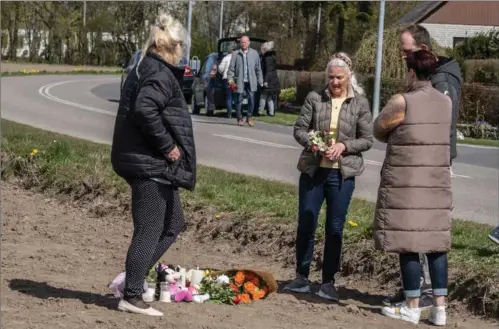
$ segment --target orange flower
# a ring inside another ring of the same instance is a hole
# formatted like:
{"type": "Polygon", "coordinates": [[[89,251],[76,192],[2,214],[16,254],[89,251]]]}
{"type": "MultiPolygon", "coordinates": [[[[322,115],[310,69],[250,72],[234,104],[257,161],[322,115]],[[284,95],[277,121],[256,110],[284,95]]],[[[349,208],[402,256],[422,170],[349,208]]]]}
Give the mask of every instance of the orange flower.
{"type": "Polygon", "coordinates": [[[243,284],[245,280],[245,275],[240,271],[239,271],[235,274],[234,279],[235,284],[239,286],[243,284]]]}
{"type": "Polygon", "coordinates": [[[244,291],[248,293],[253,294],[257,289],[257,287],[251,282],[248,282],[244,283],[244,291]]]}
{"type": "Polygon", "coordinates": [[[233,292],[237,294],[238,292],[239,294],[239,289],[234,283],[230,283],[230,287],[233,291],[233,292]]]}
{"type": "Polygon", "coordinates": [[[252,293],[252,296],[253,300],[258,300],[263,298],[264,296],[265,298],[265,291],[263,290],[257,290],[252,293]]]}
{"type": "Polygon", "coordinates": [[[250,295],[245,293],[242,293],[244,294],[239,295],[240,299],[240,302],[243,303],[250,303],[251,301],[250,295]]]}

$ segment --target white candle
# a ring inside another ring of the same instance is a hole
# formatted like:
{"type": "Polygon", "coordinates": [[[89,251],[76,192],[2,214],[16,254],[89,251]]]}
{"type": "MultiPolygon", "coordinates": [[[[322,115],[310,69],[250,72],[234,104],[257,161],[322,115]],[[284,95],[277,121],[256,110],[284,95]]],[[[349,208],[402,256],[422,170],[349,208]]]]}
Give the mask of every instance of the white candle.
{"type": "Polygon", "coordinates": [[[185,288],[186,286],[186,272],[185,268],[180,268],[179,273],[180,271],[180,278],[181,282],[180,284],[182,288],[185,288]]]}
{"type": "Polygon", "coordinates": [[[156,290],[155,287],[148,287],[146,291],[142,296],[144,301],[147,302],[152,302],[154,301],[155,291],[156,290]]]}

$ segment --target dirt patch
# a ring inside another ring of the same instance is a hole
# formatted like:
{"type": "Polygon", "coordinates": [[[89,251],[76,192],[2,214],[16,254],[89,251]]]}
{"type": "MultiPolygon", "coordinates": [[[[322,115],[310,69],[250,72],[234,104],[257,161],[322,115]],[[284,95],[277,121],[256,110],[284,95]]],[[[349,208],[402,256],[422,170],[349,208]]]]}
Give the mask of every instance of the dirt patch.
{"type": "Polygon", "coordinates": [[[119,69],[119,67],[112,67],[90,66],[80,66],[66,65],[46,64],[24,63],[1,62],[1,72],[17,72],[23,70],[32,70],[52,72],[70,72],[76,69],[81,69],[85,71],[115,71],[119,69]]]}
{"type": "MultiPolygon", "coordinates": [[[[340,291],[343,302],[339,305],[324,303],[311,295],[299,296],[279,293],[271,295],[268,299],[244,306],[232,306],[204,304],[155,304],[169,316],[159,319],[127,314],[115,311],[117,301],[109,295],[108,282],[123,269],[124,259],[132,231],[129,216],[111,216],[95,217],[84,209],[60,203],[41,194],[33,193],[4,182],[2,188],[2,328],[73,328],[194,328],[212,329],[255,328],[310,328],[331,327],[347,329],[369,328],[378,329],[413,328],[414,326],[385,318],[379,315],[378,305],[380,301],[379,291],[364,282],[343,282],[340,291]]],[[[241,233],[238,239],[248,239],[246,244],[237,243],[223,230],[208,232],[206,223],[213,223],[215,216],[211,209],[187,209],[188,228],[171,250],[163,258],[169,262],[192,266],[196,265],[222,268],[245,265],[272,271],[281,283],[291,278],[293,273],[292,267],[285,267],[267,256],[260,256],[251,234],[241,233]]],[[[497,324],[451,312],[449,327],[490,329],[497,328],[497,324]]],[[[277,241],[268,250],[277,250],[279,229],[267,227],[268,232],[276,232],[265,237],[271,241],[277,241]]],[[[228,219],[221,214],[220,224],[227,225],[228,219]]],[[[283,257],[285,264],[289,256],[283,252],[276,257],[283,257]]],[[[232,227],[233,232],[237,233],[237,227],[232,227]]]]}

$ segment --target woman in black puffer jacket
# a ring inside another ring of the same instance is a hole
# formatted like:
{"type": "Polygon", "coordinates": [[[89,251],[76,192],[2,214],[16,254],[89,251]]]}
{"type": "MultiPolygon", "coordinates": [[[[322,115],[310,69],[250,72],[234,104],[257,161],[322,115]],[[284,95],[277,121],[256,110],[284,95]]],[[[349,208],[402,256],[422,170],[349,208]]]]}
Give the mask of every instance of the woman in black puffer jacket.
{"type": "Polygon", "coordinates": [[[262,71],[264,78],[264,85],[260,96],[259,109],[259,114],[264,115],[265,106],[267,103],[268,109],[268,113],[270,116],[274,116],[275,108],[278,106],[277,101],[280,90],[280,84],[276,67],[276,54],[274,48],[274,42],[270,41],[263,44],[261,48],[262,57],[262,71]]]}
{"type": "Polygon", "coordinates": [[[177,67],[182,55],[187,36],[185,30],[180,23],[169,16],[162,14],[153,28],[137,65],[128,76],[124,84],[115,124],[111,158],[114,171],[130,184],[132,193],[132,212],[134,231],[126,260],[126,279],[124,295],[118,306],[119,310],[161,317],[162,313],[154,309],[142,299],[144,281],[147,273],[174,242],[185,225],[179,188],[194,190],[196,179],[196,157],[192,121],[179,82],[183,78],[184,70],[177,67]]]}

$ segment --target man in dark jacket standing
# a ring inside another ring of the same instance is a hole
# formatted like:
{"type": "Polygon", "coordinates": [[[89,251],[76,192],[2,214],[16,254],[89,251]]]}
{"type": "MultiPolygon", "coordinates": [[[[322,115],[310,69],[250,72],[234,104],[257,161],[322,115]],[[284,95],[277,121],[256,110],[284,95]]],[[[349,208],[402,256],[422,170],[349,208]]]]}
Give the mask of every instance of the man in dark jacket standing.
{"type": "MultiPolygon", "coordinates": [[[[450,162],[452,167],[452,161],[457,155],[457,149],[456,145],[457,139],[457,122],[459,115],[459,106],[462,80],[460,67],[455,59],[438,56],[438,66],[435,72],[431,77],[431,83],[433,87],[450,98],[452,102],[452,116],[450,138],[450,162]]],[[[407,57],[407,54],[419,50],[427,50],[432,51],[431,40],[429,33],[423,26],[414,24],[407,27],[401,30],[400,39],[400,48],[403,59],[407,57]]],[[[433,306],[433,297],[431,291],[431,286],[427,261],[425,258],[424,262],[423,271],[421,280],[423,284],[423,293],[420,299],[420,308],[425,309],[433,306]]],[[[387,306],[401,303],[406,300],[402,288],[395,296],[386,299],[383,303],[387,306]]]]}

